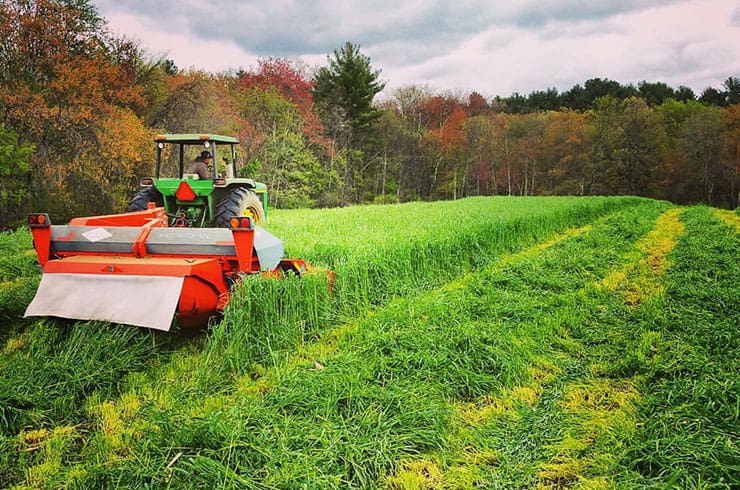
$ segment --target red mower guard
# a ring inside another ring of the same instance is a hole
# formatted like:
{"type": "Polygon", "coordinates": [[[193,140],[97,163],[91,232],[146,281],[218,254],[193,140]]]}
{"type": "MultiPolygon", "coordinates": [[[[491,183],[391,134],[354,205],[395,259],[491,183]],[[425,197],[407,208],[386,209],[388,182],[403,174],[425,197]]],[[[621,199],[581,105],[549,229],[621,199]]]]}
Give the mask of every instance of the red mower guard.
{"type": "Polygon", "coordinates": [[[206,325],[209,319],[223,310],[230,298],[230,286],[241,279],[243,275],[263,272],[272,273],[287,270],[299,273],[306,269],[306,263],[299,259],[282,259],[283,251],[282,242],[265,230],[254,226],[250,217],[235,217],[230,220],[231,228],[198,228],[168,227],[164,208],[153,208],[143,211],[114,215],[73,219],[68,225],[52,226],[47,214],[30,214],[29,221],[39,262],[43,269],[43,276],[35,297],[24,316],[50,316],[86,320],[103,320],[169,331],[175,313],[182,328],[194,328],[206,325]]]}

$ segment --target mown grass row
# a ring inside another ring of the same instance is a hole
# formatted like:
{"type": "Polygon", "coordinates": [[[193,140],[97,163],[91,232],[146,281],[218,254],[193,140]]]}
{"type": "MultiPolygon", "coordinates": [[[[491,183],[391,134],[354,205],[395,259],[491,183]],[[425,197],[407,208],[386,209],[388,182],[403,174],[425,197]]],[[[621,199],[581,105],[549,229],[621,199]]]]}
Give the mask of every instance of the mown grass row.
{"type": "MultiPolygon", "coordinates": [[[[543,312],[559,310],[571,292],[606,275],[635,241],[645,234],[664,204],[644,203],[640,207],[617,216],[529,256],[529,260],[509,262],[506,269],[493,265],[440,289],[398,300],[304,348],[303,353],[266,370],[255,365],[235,383],[235,390],[200,396],[192,391],[197,386],[177,377],[196,365],[168,366],[149,379],[133,374],[127,381],[127,389],[119,399],[88,405],[96,429],[85,437],[82,451],[68,450],[65,466],[45,483],[74,482],[82,486],[170,484],[176,487],[249,486],[257,488],[326,488],[394,486],[400,470],[419,454],[455,454],[456,440],[460,439],[459,407],[534,381],[555,362],[543,356],[554,346],[566,345],[568,340],[550,336],[561,331],[540,319],[543,312]],[[534,358],[541,372],[530,370],[534,358]],[[155,386],[155,381],[178,387],[155,386]]],[[[497,461],[498,453],[483,446],[457,456],[485,466],[497,461]]],[[[484,482],[481,470],[459,467],[458,481],[484,482]]],[[[534,461],[546,461],[542,442],[533,453],[534,461]]]]}
{"type": "MultiPolygon", "coordinates": [[[[405,459],[384,482],[392,488],[464,488],[478,485],[493,488],[533,487],[615,488],[735,488],[739,482],[737,358],[738,295],[737,232],[709,219],[706,208],[687,211],[685,232],[675,210],[660,216],[655,229],[626,254],[624,264],[614,268],[603,278],[561,297],[565,301],[553,311],[543,311],[543,331],[554,337],[545,357],[530,357],[530,380],[468,403],[456,404],[459,427],[444,450],[405,459]]],[[[529,334],[518,341],[534,340],[529,334]]]]}
{"type": "Polygon", "coordinates": [[[161,360],[159,353],[163,339],[158,343],[153,334],[133,329],[112,332],[110,325],[91,322],[73,324],[69,322],[41,321],[7,342],[0,359],[0,481],[11,482],[24,478],[23,469],[37,462],[41,441],[53,434],[65,437],[70,435],[69,426],[83,432],[89,430],[91,423],[84,410],[87,396],[114,397],[118,395],[118,384],[126,373],[148,368],[161,360]],[[20,443],[26,451],[18,451],[20,443]]]}
{"type": "Polygon", "coordinates": [[[503,358],[514,359],[521,373],[519,377],[506,379],[494,389],[468,397],[453,397],[449,439],[444,447],[424,455],[404,458],[383,482],[392,488],[470,488],[477,486],[488,488],[526,488],[540,486],[597,488],[608,487],[610,463],[619,455],[620,446],[628,440],[635,423],[631,416],[637,391],[629,380],[612,371],[614,365],[606,362],[599,348],[581,337],[581,329],[597,331],[604,345],[618,319],[601,314],[604,304],[593,295],[594,286],[615,269],[621,270],[657,214],[655,209],[638,217],[622,215],[619,223],[610,223],[611,229],[597,228],[591,233],[495,269],[490,276],[477,277],[469,284],[497,306],[489,306],[490,318],[481,328],[493,330],[496,337],[506,339],[507,351],[503,358]]]}
{"type": "MultiPolygon", "coordinates": [[[[636,241],[638,234],[632,234],[599,268],[584,281],[570,280],[567,287],[543,278],[561,262],[561,250],[553,249],[538,257],[528,259],[505,271],[521,281],[500,283],[495,287],[517,297],[540,297],[534,291],[543,289],[558,300],[550,305],[538,301],[538,317],[523,321],[518,332],[519,341],[540,346],[540,352],[532,352],[524,358],[530,377],[523,382],[506,386],[499,392],[456,404],[458,427],[453,443],[438,454],[405,465],[388,480],[404,489],[403,481],[425,480],[417,469],[419,464],[436,468],[442,480],[448,482],[458,474],[468,475],[469,480],[495,488],[546,486],[551,487],[606,488],[614,486],[618,476],[634,477],[634,473],[616,464],[636,430],[635,406],[641,396],[638,380],[624,366],[634,361],[634,343],[627,348],[617,340],[624,329],[631,330],[622,292],[616,293],[617,285],[631,284],[648,250],[667,236],[674,240],[677,234],[663,224],[665,215],[675,224],[675,213],[669,212],[659,218],[654,229],[636,241]],[[483,464],[467,456],[473,448],[489,456],[483,464]]],[[[639,234],[646,233],[644,223],[639,234]]],[[[605,252],[603,244],[596,249],[605,252]]]]}
{"type": "Polygon", "coordinates": [[[684,215],[686,230],[672,257],[670,272],[665,279],[665,291],[653,305],[635,311],[631,342],[641,346],[644,357],[639,372],[644,378],[645,397],[638,410],[639,429],[622,463],[640,473],[644,485],[705,488],[737,488],[740,484],[740,352],[740,264],[740,238],[738,220],[718,218],[709,208],[699,207],[687,210],[684,215]]]}

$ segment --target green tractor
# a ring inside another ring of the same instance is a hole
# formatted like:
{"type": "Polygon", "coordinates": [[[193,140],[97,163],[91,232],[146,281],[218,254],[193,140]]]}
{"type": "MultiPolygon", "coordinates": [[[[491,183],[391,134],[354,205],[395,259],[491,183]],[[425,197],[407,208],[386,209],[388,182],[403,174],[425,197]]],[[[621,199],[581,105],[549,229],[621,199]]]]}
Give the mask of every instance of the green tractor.
{"type": "Polygon", "coordinates": [[[245,178],[236,178],[237,172],[236,146],[239,141],[232,137],[210,134],[166,134],[156,136],[156,164],[154,178],[141,178],[141,188],[129,201],[127,212],[145,210],[150,202],[164,207],[172,226],[205,227],[229,227],[228,218],[235,216],[250,216],[256,224],[265,220],[267,207],[267,185],[245,178]],[[213,165],[208,169],[204,160],[193,156],[196,154],[212,156],[213,165]],[[221,153],[225,153],[220,165],[218,158],[221,153]],[[195,172],[193,165],[203,167],[195,172]]]}

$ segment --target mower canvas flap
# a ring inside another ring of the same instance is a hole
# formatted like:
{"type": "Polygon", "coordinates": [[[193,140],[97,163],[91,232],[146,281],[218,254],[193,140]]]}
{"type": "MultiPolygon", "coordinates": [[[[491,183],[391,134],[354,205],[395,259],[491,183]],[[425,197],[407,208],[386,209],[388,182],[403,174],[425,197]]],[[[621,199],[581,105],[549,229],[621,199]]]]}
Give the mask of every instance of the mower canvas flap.
{"type": "Polygon", "coordinates": [[[266,230],[257,226],[254,235],[254,249],[258,257],[261,271],[269,271],[275,269],[278,265],[283,257],[284,253],[283,241],[276,237],[266,230]]]}
{"type": "Polygon", "coordinates": [[[52,316],[72,319],[89,320],[100,320],[133,325],[165,331],[169,331],[182,289],[184,277],[119,275],[44,273],[34,299],[26,310],[24,317],[35,316],[52,316]]]}

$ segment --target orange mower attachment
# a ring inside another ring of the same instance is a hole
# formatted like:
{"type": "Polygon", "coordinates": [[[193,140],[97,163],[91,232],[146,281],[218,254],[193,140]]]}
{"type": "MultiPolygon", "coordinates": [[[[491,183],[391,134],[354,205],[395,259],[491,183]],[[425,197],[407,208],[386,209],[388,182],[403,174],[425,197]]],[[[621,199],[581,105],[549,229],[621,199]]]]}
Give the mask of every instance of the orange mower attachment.
{"type": "Polygon", "coordinates": [[[109,321],[168,331],[176,314],[183,329],[206,326],[209,319],[222,311],[230,299],[230,287],[247,274],[281,275],[285,272],[303,273],[307,267],[301,259],[283,259],[283,242],[260,227],[256,227],[250,217],[232,217],[229,221],[230,228],[199,228],[169,227],[164,207],[151,207],[146,210],[121,214],[72,219],[68,225],[52,226],[48,214],[34,213],[28,218],[39,263],[43,269],[41,283],[24,316],[53,316],[72,319],[109,321]]]}

